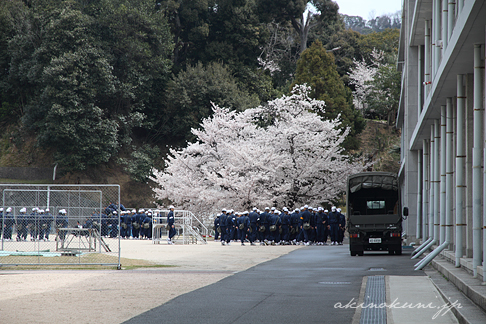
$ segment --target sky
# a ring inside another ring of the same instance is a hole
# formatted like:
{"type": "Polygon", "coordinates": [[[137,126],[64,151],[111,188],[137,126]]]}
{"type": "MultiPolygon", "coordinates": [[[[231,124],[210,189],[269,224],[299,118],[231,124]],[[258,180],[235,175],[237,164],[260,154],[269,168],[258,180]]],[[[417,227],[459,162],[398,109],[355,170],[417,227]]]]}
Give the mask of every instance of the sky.
{"type": "Polygon", "coordinates": [[[333,0],[339,4],[339,13],[348,15],[353,16],[360,16],[365,19],[368,20],[384,14],[392,14],[400,10],[402,6],[402,0],[333,0]]]}

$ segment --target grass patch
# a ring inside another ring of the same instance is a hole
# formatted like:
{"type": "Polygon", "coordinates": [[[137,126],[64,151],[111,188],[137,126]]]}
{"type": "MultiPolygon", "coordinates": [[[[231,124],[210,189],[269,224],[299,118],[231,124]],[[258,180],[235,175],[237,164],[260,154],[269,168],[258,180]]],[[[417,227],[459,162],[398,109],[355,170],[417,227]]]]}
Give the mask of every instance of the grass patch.
{"type": "MultiPolygon", "coordinates": [[[[6,256],[0,257],[0,270],[9,270],[13,269],[18,270],[48,269],[55,270],[116,270],[118,265],[101,265],[104,264],[118,264],[118,257],[114,255],[110,255],[97,253],[88,253],[78,256],[59,256],[53,257],[31,256],[6,256]],[[92,264],[85,264],[87,263],[94,263],[92,264]]],[[[131,270],[141,268],[156,268],[177,267],[173,265],[163,265],[144,260],[124,258],[120,258],[121,270],[131,270]]]]}

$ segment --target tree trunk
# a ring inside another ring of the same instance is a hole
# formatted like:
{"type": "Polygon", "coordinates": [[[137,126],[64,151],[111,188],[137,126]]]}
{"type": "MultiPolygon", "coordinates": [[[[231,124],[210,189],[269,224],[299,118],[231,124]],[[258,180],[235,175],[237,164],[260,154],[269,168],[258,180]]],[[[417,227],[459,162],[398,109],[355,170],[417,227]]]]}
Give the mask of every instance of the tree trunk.
{"type": "Polygon", "coordinates": [[[294,18],[292,18],[292,25],[298,34],[300,38],[300,54],[307,49],[307,43],[309,30],[317,24],[310,24],[310,21],[312,17],[312,15],[309,10],[307,14],[307,19],[304,19],[304,15],[305,13],[302,14],[302,19],[301,17],[300,22],[294,18]]]}

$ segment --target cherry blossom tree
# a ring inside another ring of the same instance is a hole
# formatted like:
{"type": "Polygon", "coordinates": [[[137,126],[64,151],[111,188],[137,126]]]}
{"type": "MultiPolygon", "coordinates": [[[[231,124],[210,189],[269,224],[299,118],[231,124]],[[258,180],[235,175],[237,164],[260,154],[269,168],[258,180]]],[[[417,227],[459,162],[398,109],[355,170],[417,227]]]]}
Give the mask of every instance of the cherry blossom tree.
{"type": "Polygon", "coordinates": [[[375,89],[373,81],[382,64],[384,56],[384,52],[373,49],[371,56],[371,63],[367,63],[364,58],[360,61],[353,59],[355,67],[349,72],[350,84],[355,86],[355,91],[353,91],[353,102],[356,109],[362,110],[366,108],[366,102],[367,98],[375,89]]]}
{"type": "Polygon", "coordinates": [[[299,204],[311,204],[315,206],[335,198],[344,190],[347,175],[361,171],[365,167],[361,161],[353,161],[344,154],[340,145],[348,134],[349,129],[343,133],[338,129],[339,119],[327,121],[320,118],[315,112],[324,111],[325,103],[308,97],[310,88],[304,85],[297,85],[290,95],[271,101],[267,105],[238,112],[213,105],[213,117],[203,120],[200,129],[191,130],[198,140],[179,150],[171,150],[164,170],[155,170],[153,179],[158,185],[154,190],[157,199],[167,199],[180,206],[199,213],[217,211],[223,208],[246,209],[256,206],[262,207],[272,205],[292,207],[299,204]]]}
{"type": "Polygon", "coordinates": [[[401,88],[401,73],[396,68],[396,55],[386,58],[383,51],[374,50],[371,54],[371,63],[369,64],[365,61],[354,61],[355,67],[349,74],[350,78],[350,83],[355,86],[355,91],[353,91],[353,99],[355,107],[362,110],[364,115],[370,118],[378,118],[388,120],[388,125],[394,125],[395,119],[398,108],[401,88]]]}

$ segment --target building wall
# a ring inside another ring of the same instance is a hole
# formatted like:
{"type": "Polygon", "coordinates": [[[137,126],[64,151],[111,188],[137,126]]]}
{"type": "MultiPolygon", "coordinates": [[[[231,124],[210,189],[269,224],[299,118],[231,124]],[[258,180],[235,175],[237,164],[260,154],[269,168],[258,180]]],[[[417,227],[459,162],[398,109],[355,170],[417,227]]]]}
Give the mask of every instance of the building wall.
{"type": "Polygon", "coordinates": [[[482,245],[486,246],[486,237],[483,237],[483,225],[486,225],[486,210],[483,206],[484,197],[483,188],[486,183],[486,174],[484,170],[485,135],[484,92],[485,83],[484,68],[485,56],[484,52],[486,21],[486,0],[456,0],[456,2],[439,0],[404,0],[402,12],[403,17],[399,53],[399,68],[403,71],[402,89],[397,126],[402,129],[402,164],[400,175],[402,190],[403,205],[408,206],[412,214],[422,217],[419,221],[412,216],[405,222],[405,228],[408,238],[407,242],[417,241],[419,243],[429,239],[437,239],[436,246],[450,238],[450,244],[444,243],[446,249],[459,250],[462,257],[473,258],[473,263],[480,267],[483,257],[482,245]],[[443,235],[434,235],[430,238],[428,231],[417,237],[421,231],[417,229],[423,221],[427,224],[431,208],[422,208],[425,212],[420,215],[420,204],[427,203],[439,206],[439,223],[429,224],[439,230],[443,235]],[[457,125],[457,96],[458,76],[462,76],[465,93],[465,117],[463,126],[457,125]],[[438,155],[430,150],[431,134],[431,125],[440,125],[443,135],[434,142],[445,143],[449,139],[450,145],[440,145],[438,155]],[[457,172],[464,172],[465,185],[462,190],[464,197],[462,210],[456,210],[456,180],[457,172]],[[458,130],[464,134],[465,166],[460,171],[456,169],[458,145],[457,136],[458,130]],[[440,191],[435,193],[433,182],[434,178],[431,155],[440,160],[440,191]],[[422,160],[428,164],[428,173],[425,177],[419,163],[422,160]],[[426,22],[430,23],[431,31],[429,41],[426,45],[426,22]],[[448,116],[444,116],[447,102],[451,103],[452,113],[448,116]],[[480,158],[480,163],[474,163],[473,155],[474,149],[480,158]],[[447,161],[451,161],[452,171],[447,173],[445,167],[447,161]],[[456,242],[457,231],[463,232],[463,240],[456,242]],[[453,130],[446,135],[444,130],[449,122],[453,130]],[[429,156],[422,156],[425,142],[429,156]],[[434,202],[428,199],[431,194],[439,200],[434,202]],[[465,227],[458,223],[463,215],[465,227]],[[480,66],[474,66],[475,58],[480,61],[480,66]],[[480,55],[474,48],[481,45],[480,55]],[[481,100],[474,100],[475,94],[481,96],[481,100]],[[474,144],[475,138],[480,144],[475,149],[474,144]],[[430,78],[425,74],[430,70],[430,78]],[[428,79],[432,82],[424,84],[428,79]]]}
{"type": "MultiPolygon", "coordinates": [[[[417,162],[418,156],[416,151],[408,152],[407,147],[416,124],[417,124],[418,112],[417,104],[418,102],[417,90],[418,76],[418,47],[407,47],[404,52],[407,65],[407,71],[402,80],[402,92],[405,96],[402,98],[404,107],[404,115],[402,131],[402,165],[400,177],[401,179],[402,205],[409,208],[409,215],[403,223],[404,232],[408,243],[416,241],[417,194],[418,190],[417,176],[417,162]]],[[[401,25],[408,29],[411,29],[413,15],[406,15],[401,25]]],[[[404,4],[404,10],[407,12],[412,12],[414,7],[415,1],[410,1],[404,4]]]]}

